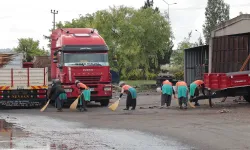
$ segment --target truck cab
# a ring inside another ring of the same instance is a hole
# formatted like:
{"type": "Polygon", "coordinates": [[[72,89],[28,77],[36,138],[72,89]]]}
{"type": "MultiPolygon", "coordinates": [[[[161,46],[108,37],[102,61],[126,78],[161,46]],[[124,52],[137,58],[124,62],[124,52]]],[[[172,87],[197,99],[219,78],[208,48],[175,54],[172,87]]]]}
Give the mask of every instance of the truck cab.
{"type": "Polygon", "coordinates": [[[100,102],[102,106],[107,106],[109,103],[109,101],[112,97],[112,93],[111,78],[110,69],[108,61],[108,47],[103,39],[96,30],[89,28],[69,28],[65,29],[58,29],[53,31],[51,39],[52,39],[51,48],[51,56],[53,61],[51,61],[51,79],[60,79],[70,101],[78,98],[79,92],[75,85],[75,81],[78,80],[85,84],[90,88],[91,92],[91,101],[100,102]]]}

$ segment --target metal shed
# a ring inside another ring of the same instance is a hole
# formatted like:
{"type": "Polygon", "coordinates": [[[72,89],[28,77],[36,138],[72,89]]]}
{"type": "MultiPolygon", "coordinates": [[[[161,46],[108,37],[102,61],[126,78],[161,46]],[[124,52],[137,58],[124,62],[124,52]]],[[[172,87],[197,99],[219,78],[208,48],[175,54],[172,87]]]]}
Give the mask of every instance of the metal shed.
{"type": "Polygon", "coordinates": [[[207,73],[208,71],[208,61],[209,47],[208,45],[204,45],[204,46],[195,47],[187,49],[184,50],[184,79],[185,81],[188,85],[192,83],[194,80],[203,79],[203,73],[207,73]]]}
{"type": "MultiPolygon", "coordinates": [[[[223,23],[218,26],[212,31],[210,40],[209,41],[209,73],[213,72],[215,73],[219,72],[223,73],[239,71],[242,65],[250,52],[250,15],[248,14],[244,14],[223,23]]],[[[244,69],[248,70],[250,69],[248,64],[248,66],[244,69]]]]}

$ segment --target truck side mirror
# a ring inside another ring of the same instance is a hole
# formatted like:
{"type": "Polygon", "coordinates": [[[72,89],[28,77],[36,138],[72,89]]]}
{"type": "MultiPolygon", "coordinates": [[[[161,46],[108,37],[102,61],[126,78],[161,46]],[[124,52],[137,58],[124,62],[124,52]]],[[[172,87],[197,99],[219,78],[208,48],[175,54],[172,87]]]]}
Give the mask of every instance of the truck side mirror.
{"type": "Polygon", "coordinates": [[[57,57],[58,51],[55,51],[53,55],[53,63],[57,63],[58,61],[57,57]]]}
{"type": "Polygon", "coordinates": [[[62,69],[63,69],[63,66],[60,64],[58,64],[57,68],[62,69]]]}

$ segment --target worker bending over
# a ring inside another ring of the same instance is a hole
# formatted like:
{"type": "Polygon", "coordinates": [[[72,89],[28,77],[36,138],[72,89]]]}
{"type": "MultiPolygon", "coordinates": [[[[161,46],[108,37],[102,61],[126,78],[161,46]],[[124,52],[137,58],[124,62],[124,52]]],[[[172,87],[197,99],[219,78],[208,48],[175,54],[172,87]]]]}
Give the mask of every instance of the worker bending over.
{"type": "Polygon", "coordinates": [[[65,90],[62,88],[61,83],[59,79],[56,79],[52,81],[52,86],[51,91],[49,95],[49,99],[52,99],[50,100],[55,101],[55,107],[56,107],[58,112],[62,112],[62,108],[65,100],[66,101],[67,100],[67,96],[65,90]]]}
{"type": "MultiPolygon", "coordinates": [[[[204,90],[205,88],[204,82],[201,80],[198,80],[194,81],[194,82],[190,84],[190,100],[192,103],[192,99],[195,97],[199,96],[199,92],[201,89],[204,96],[205,96],[204,90]]],[[[195,106],[200,106],[200,103],[199,105],[198,100],[195,100],[197,101],[193,101],[195,102],[195,106]]]]}
{"type": "Polygon", "coordinates": [[[91,93],[89,89],[86,85],[82,83],[78,80],[76,80],[75,83],[77,88],[80,90],[79,95],[80,95],[79,100],[79,111],[87,111],[86,106],[86,102],[89,101],[90,101],[90,99],[91,93]]]}
{"type": "Polygon", "coordinates": [[[124,93],[126,93],[127,94],[126,107],[124,110],[129,110],[129,107],[132,106],[132,109],[130,110],[135,110],[136,106],[136,103],[137,93],[135,89],[136,88],[134,88],[130,86],[125,84],[126,83],[122,81],[119,83],[119,87],[121,87],[121,92],[119,97],[119,101],[124,93]]]}
{"type": "Polygon", "coordinates": [[[183,109],[182,104],[186,105],[184,107],[184,109],[187,109],[187,104],[188,92],[188,88],[186,82],[182,81],[178,81],[176,84],[177,91],[178,97],[178,98],[180,109],[183,109]]]}
{"type": "Polygon", "coordinates": [[[161,88],[162,93],[161,96],[161,108],[163,108],[163,107],[166,103],[166,106],[168,109],[171,104],[172,94],[174,94],[174,98],[176,98],[174,89],[173,88],[172,84],[169,80],[165,80],[163,83],[162,87],[161,88]]]}

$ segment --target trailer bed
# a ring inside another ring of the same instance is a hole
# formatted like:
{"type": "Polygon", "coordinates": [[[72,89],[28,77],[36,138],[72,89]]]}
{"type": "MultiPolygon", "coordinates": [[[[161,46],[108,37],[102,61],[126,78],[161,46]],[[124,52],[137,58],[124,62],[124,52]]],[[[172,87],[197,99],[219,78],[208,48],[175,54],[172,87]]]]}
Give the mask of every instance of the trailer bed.
{"type": "Polygon", "coordinates": [[[222,90],[226,89],[231,88],[245,87],[250,86],[250,71],[242,71],[240,72],[220,73],[205,73],[204,75],[204,79],[205,87],[210,90],[222,90]]]}
{"type": "Polygon", "coordinates": [[[42,105],[47,101],[48,81],[48,69],[46,68],[24,68],[20,69],[11,68],[7,69],[0,69],[0,107],[12,107],[10,108],[17,107],[37,107],[42,105]]]}

